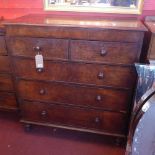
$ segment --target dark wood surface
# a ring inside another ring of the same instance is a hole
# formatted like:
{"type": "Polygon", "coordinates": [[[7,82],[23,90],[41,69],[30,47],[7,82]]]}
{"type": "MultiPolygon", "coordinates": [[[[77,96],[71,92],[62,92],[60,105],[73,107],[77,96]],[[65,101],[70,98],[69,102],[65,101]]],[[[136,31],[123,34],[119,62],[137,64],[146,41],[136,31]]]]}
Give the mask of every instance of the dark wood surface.
{"type": "Polygon", "coordinates": [[[13,91],[14,90],[12,80],[12,78],[10,74],[2,74],[4,73],[0,74],[0,90],[3,91],[13,91]]]}
{"type": "Polygon", "coordinates": [[[46,26],[51,27],[51,26],[66,27],[75,27],[92,28],[101,29],[99,28],[106,29],[126,30],[137,31],[147,31],[147,30],[143,24],[138,20],[134,19],[112,19],[94,18],[89,18],[89,20],[85,17],[79,16],[72,18],[74,17],[64,16],[58,16],[47,14],[30,14],[16,19],[5,22],[6,25],[24,25],[29,26],[27,25],[34,26],[38,26],[38,25],[42,26],[46,26]]]}
{"type": "Polygon", "coordinates": [[[91,41],[78,40],[74,40],[70,42],[71,54],[71,60],[76,61],[85,61],[94,62],[116,64],[133,64],[134,62],[138,61],[139,51],[139,45],[135,43],[129,43],[111,42],[91,41]]]}
{"type": "Polygon", "coordinates": [[[55,126],[69,129],[85,131],[90,132],[123,137],[127,135],[127,131],[132,103],[132,97],[135,85],[136,75],[134,63],[140,61],[142,43],[144,34],[146,28],[138,21],[93,19],[89,20],[76,18],[72,19],[68,17],[55,17],[47,15],[30,15],[6,23],[7,46],[12,62],[17,93],[21,114],[23,117],[21,121],[26,123],[50,126],[55,126]],[[39,53],[43,55],[44,61],[44,69],[36,69],[35,66],[34,56],[39,53]],[[95,121],[97,124],[92,123],[95,121]]]}
{"type": "Polygon", "coordinates": [[[12,72],[11,61],[10,56],[9,58],[6,46],[5,33],[5,28],[3,24],[4,21],[0,21],[0,110],[9,111],[15,111],[17,110],[17,106],[15,92],[14,88],[12,72]]]}
{"type": "Polygon", "coordinates": [[[19,37],[13,38],[15,37],[9,37],[7,40],[8,48],[12,55],[25,56],[34,58],[35,55],[41,52],[42,53],[44,53],[44,58],[47,59],[68,59],[68,40],[58,39],[53,39],[37,38],[19,37]],[[37,47],[41,48],[38,50],[35,48],[37,47]]]}
{"type": "Polygon", "coordinates": [[[17,76],[18,77],[22,77],[22,78],[38,80],[53,81],[59,81],[71,83],[87,84],[88,85],[106,86],[106,85],[120,88],[129,89],[133,88],[134,87],[136,75],[135,70],[133,67],[121,66],[112,65],[108,65],[81,63],[70,62],[44,61],[44,69],[40,70],[36,69],[35,62],[35,60],[33,59],[22,58],[18,57],[14,57],[13,60],[15,68],[15,72],[17,76]]]}
{"type": "Polygon", "coordinates": [[[7,55],[6,44],[5,45],[5,40],[4,36],[0,36],[0,55],[7,55]]]}
{"type": "Polygon", "coordinates": [[[104,132],[108,132],[114,134],[126,135],[126,120],[127,119],[126,115],[125,115],[118,113],[105,112],[98,110],[99,111],[95,110],[90,109],[90,110],[82,108],[78,108],[74,107],[66,106],[51,104],[35,102],[26,102],[26,101],[21,104],[22,112],[22,118],[29,121],[36,121],[42,123],[46,123],[60,125],[64,125],[72,127],[73,126],[79,128],[83,128],[101,131],[104,132]]]}
{"type": "Polygon", "coordinates": [[[0,35],[4,35],[5,33],[5,28],[3,22],[4,22],[3,19],[0,19],[0,35]]]}
{"type": "Polygon", "coordinates": [[[19,96],[24,99],[35,100],[42,101],[59,103],[78,106],[78,105],[87,107],[89,106],[93,107],[100,108],[107,110],[122,112],[127,112],[129,106],[131,94],[127,91],[123,90],[117,90],[106,88],[99,88],[80,86],[68,84],[64,84],[56,82],[50,82],[52,83],[46,82],[37,82],[32,81],[20,80],[17,87],[18,88],[19,96]]]}
{"type": "Polygon", "coordinates": [[[148,59],[155,60],[155,21],[146,21],[145,23],[149,30],[151,34],[151,39],[149,47],[148,55],[148,59]]]}
{"type": "Polygon", "coordinates": [[[1,56],[0,54],[0,72],[11,73],[11,65],[10,58],[7,56],[1,56]]]}
{"type": "Polygon", "coordinates": [[[4,92],[0,92],[0,109],[4,110],[8,109],[9,110],[14,110],[12,111],[17,110],[17,106],[15,94],[13,93],[4,92]]]}
{"type": "Polygon", "coordinates": [[[8,24],[7,26],[6,24],[7,30],[6,35],[9,36],[16,36],[35,37],[40,37],[44,38],[48,37],[55,38],[73,39],[90,40],[111,41],[126,42],[141,42],[143,37],[143,32],[138,30],[136,31],[137,30],[132,31],[111,29],[110,32],[108,29],[86,28],[76,27],[70,28],[71,27],[52,26],[46,26],[41,26],[35,25],[37,26],[31,25],[27,25],[23,24],[19,25],[12,25],[8,24]],[[112,33],[113,35],[110,34],[112,33]]]}

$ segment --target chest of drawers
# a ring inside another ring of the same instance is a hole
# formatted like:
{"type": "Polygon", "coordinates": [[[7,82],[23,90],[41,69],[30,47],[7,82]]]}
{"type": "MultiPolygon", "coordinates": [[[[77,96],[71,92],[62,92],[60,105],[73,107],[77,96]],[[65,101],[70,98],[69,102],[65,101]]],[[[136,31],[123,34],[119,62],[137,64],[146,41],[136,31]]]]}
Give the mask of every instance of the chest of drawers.
{"type": "Polygon", "coordinates": [[[16,80],[16,90],[19,101],[19,105],[21,112],[21,122],[48,126],[59,127],[69,129],[102,134],[123,137],[127,135],[128,122],[130,117],[130,110],[132,98],[136,80],[136,75],[134,63],[140,61],[141,49],[145,28],[139,21],[117,20],[91,20],[77,19],[73,20],[69,18],[56,17],[52,17],[48,15],[29,15],[12,21],[6,24],[7,40],[7,47],[12,59],[12,63],[14,70],[14,76],[16,80]],[[38,53],[43,55],[44,63],[44,68],[36,69],[35,62],[35,57],[38,53]]]}
{"type": "Polygon", "coordinates": [[[10,58],[8,55],[6,48],[5,35],[5,30],[4,26],[0,21],[0,110],[14,111],[17,110],[17,107],[15,94],[13,82],[12,73],[10,58]]]}

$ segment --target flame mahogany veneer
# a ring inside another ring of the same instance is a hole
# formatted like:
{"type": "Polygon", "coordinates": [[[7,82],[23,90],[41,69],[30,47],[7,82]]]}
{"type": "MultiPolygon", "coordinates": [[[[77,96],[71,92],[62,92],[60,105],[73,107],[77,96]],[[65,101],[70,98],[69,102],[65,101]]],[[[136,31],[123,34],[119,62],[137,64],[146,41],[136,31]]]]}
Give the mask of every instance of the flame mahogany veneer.
{"type": "Polygon", "coordinates": [[[21,111],[21,122],[29,124],[33,124],[57,127],[115,136],[120,137],[126,137],[130,115],[130,108],[132,105],[132,95],[134,90],[136,79],[136,75],[134,63],[140,61],[141,50],[145,28],[139,21],[131,20],[108,20],[96,19],[86,20],[78,18],[74,19],[67,17],[54,17],[50,15],[28,15],[23,17],[16,19],[6,23],[6,36],[8,52],[11,56],[14,73],[16,91],[19,102],[19,107],[21,111]],[[44,58],[44,68],[36,70],[34,57],[38,53],[42,54],[44,58]]]}

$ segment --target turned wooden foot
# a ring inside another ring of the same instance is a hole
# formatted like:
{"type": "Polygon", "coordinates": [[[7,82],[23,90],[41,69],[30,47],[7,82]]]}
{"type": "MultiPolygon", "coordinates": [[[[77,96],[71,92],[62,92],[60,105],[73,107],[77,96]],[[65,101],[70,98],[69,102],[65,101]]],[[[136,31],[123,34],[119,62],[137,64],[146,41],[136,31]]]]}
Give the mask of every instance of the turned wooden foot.
{"type": "Polygon", "coordinates": [[[25,131],[30,131],[32,129],[32,125],[30,124],[26,124],[24,125],[25,131]]]}

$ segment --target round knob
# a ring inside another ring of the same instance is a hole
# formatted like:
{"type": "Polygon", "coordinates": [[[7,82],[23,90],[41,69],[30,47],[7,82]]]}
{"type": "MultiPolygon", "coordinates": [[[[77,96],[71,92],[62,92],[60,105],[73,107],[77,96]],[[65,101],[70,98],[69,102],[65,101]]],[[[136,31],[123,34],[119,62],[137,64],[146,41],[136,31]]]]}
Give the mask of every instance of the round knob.
{"type": "Polygon", "coordinates": [[[41,116],[45,117],[46,115],[47,117],[47,111],[43,110],[41,113],[41,116]]]}
{"type": "Polygon", "coordinates": [[[102,49],[100,53],[101,56],[105,56],[107,53],[108,52],[104,49],[102,49]]]}
{"type": "Polygon", "coordinates": [[[95,123],[100,123],[100,118],[98,117],[95,118],[95,123]]]}
{"type": "Polygon", "coordinates": [[[35,70],[39,73],[43,72],[43,68],[38,68],[35,70]]]}
{"type": "Polygon", "coordinates": [[[99,79],[103,79],[104,77],[104,73],[103,72],[99,72],[98,77],[99,79]]]}
{"type": "Polygon", "coordinates": [[[32,48],[34,49],[33,50],[38,52],[41,51],[41,47],[40,46],[36,46],[32,48]]]}
{"type": "Polygon", "coordinates": [[[43,89],[42,89],[39,91],[40,95],[44,95],[45,94],[45,90],[43,89]]]}
{"type": "Polygon", "coordinates": [[[101,95],[97,95],[96,98],[97,101],[101,101],[102,99],[101,95]]]}

